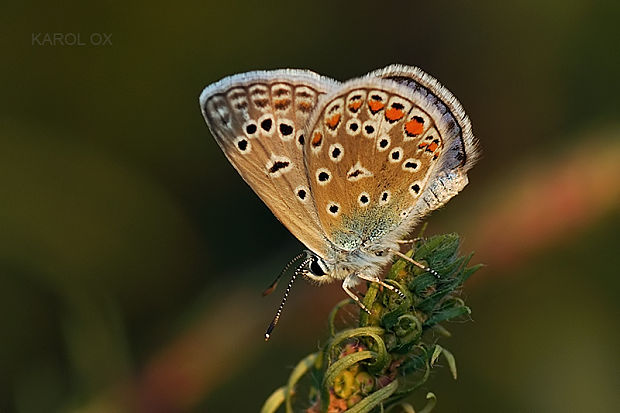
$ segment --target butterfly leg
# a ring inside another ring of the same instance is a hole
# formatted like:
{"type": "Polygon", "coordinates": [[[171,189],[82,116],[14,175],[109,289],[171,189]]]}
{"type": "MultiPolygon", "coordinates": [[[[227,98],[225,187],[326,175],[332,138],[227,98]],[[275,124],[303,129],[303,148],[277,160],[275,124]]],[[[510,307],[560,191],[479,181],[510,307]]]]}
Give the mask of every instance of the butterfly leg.
{"type": "Polygon", "coordinates": [[[402,245],[413,244],[423,239],[420,237],[415,237],[417,238],[406,240],[398,240],[396,241],[397,243],[402,245]]]}
{"type": "Polygon", "coordinates": [[[347,294],[351,297],[362,310],[369,314],[371,314],[370,310],[364,305],[360,299],[351,289],[355,285],[357,281],[358,275],[354,273],[350,273],[345,279],[342,285],[342,287],[347,294]]]}
{"type": "Polygon", "coordinates": [[[378,277],[376,276],[368,276],[361,274],[357,274],[357,276],[361,279],[379,284],[381,286],[399,295],[400,298],[404,300],[407,298],[404,293],[397,288],[391,285],[386,283],[378,277]]]}
{"type": "Polygon", "coordinates": [[[420,268],[428,272],[437,278],[441,278],[439,273],[435,270],[416,261],[404,254],[399,251],[391,249],[390,250],[391,252],[400,257],[420,268]]]}

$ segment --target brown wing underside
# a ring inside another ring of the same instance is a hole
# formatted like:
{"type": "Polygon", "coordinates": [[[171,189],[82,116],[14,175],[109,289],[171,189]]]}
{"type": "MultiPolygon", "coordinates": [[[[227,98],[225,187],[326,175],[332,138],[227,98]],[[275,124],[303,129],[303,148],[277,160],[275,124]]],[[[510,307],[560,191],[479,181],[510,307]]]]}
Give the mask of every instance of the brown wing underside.
{"type": "Polygon", "coordinates": [[[264,76],[250,74],[240,79],[225,80],[206,89],[201,98],[201,105],[204,116],[216,140],[230,161],[240,174],[281,222],[302,242],[313,251],[323,255],[326,244],[311,197],[310,188],[303,161],[303,144],[305,140],[303,128],[316,105],[320,96],[334,87],[335,81],[297,73],[293,77],[289,73],[267,72],[264,76]]]}
{"type": "Polygon", "coordinates": [[[430,115],[403,93],[399,93],[377,81],[372,87],[351,87],[336,95],[332,95],[321,110],[315,114],[310,140],[306,148],[306,162],[320,222],[329,238],[337,245],[347,249],[355,248],[354,243],[380,238],[399,224],[405,217],[400,213],[413,207],[426,187],[430,173],[438,162],[444,143],[430,115]]]}

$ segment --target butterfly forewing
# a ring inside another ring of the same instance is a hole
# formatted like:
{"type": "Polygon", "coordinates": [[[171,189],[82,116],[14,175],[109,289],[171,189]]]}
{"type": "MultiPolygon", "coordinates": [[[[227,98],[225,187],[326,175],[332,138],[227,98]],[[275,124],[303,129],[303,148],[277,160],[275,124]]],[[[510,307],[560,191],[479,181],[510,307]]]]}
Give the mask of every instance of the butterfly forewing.
{"type": "Polygon", "coordinates": [[[422,196],[433,182],[444,160],[443,152],[453,144],[445,140],[457,138],[442,136],[438,122],[443,115],[438,112],[435,100],[389,80],[367,77],[345,83],[340,89],[329,94],[315,111],[307,127],[313,137],[305,150],[305,159],[320,222],[328,237],[336,246],[351,251],[366,243],[379,242],[390,232],[403,228],[411,220],[412,212],[425,202],[422,196]]]}
{"type": "Polygon", "coordinates": [[[292,70],[280,70],[268,72],[251,72],[226,78],[205,88],[200,98],[201,108],[206,121],[216,140],[233,166],[283,224],[310,249],[323,255],[328,244],[322,234],[312,198],[310,186],[303,161],[303,146],[308,138],[304,134],[303,128],[321,96],[338,86],[337,82],[308,71],[292,70]]]}

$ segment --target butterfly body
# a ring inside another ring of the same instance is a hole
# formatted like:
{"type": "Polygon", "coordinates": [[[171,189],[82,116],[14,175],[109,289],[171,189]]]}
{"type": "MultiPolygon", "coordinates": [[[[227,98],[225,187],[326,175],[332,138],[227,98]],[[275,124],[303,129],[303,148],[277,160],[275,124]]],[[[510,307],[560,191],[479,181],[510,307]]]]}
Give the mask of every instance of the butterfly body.
{"type": "Polygon", "coordinates": [[[443,205],[467,184],[467,172],[475,162],[478,152],[469,121],[457,99],[432,77],[414,67],[392,65],[359,78],[341,83],[307,71],[289,70],[254,72],[228,77],[205,88],[200,98],[203,115],[216,140],[234,167],[277,217],[311,252],[304,262],[303,275],[318,282],[344,280],[345,291],[360,280],[377,280],[380,272],[398,250],[399,243],[425,215],[443,205]]]}

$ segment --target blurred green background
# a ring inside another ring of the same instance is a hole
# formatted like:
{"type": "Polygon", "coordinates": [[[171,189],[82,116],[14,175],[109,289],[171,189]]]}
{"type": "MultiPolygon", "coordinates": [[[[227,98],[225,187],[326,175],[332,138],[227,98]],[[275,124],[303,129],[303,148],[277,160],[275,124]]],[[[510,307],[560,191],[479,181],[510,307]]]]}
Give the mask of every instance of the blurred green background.
{"type": "Polygon", "coordinates": [[[197,97],[204,86],[227,75],[250,70],[287,67],[308,68],[342,81],[392,63],[416,64],[436,77],[459,98],[470,116],[484,153],[465,191],[429,218],[429,233],[459,232],[464,239],[463,252],[477,251],[473,261],[487,264],[467,285],[464,294],[473,311],[474,322],[448,325],[454,336],[441,342],[456,355],[460,378],[454,382],[445,368],[435,373],[415,403],[430,389],[438,395],[437,412],[610,412],[620,410],[619,258],[620,204],[620,3],[615,1],[409,2],[193,2],[162,4],[150,2],[8,2],[0,4],[2,58],[0,124],[0,412],[255,412],[272,390],[285,383],[293,365],[325,339],[325,314],[344,296],[339,285],[297,284],[273,340],[265,345],[261,337],[278,304],[281,291],[263,300],[259,294],[301,246],[277,221],[237,175],[211,137],[199,111],[197,97]],[[79,33],[86,46],[39,45],[32,33],[79,33]],[[111,34],[111,44],[97,46],[89,43],[91,33],[111,34]]]}

